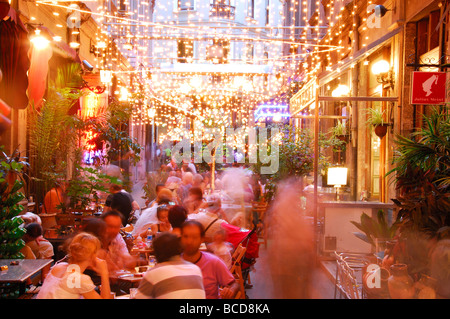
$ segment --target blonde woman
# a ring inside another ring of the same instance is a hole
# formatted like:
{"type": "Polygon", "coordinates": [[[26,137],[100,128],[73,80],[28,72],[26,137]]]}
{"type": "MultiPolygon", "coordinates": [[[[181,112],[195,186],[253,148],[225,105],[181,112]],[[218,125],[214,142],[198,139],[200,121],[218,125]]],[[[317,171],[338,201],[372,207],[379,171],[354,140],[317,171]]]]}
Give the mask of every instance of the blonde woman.
{"type": "Polygon", "coordinates": [[[110,299],[111,295],[108,270],[106,262],[104,260],[97,258],[97,253],[100,248],[100,242],[94,235],[83,232],[76,235],[72,240],[68,247],[68,262],[60,262],[53,266],[46,278],[37,296],[37,299],[77,299],[81,298],[88,299],[110,299]],[[99,295],[95,290],[96,287],[91,278],[83,273],[88,267],[97,272],[101,278],[101,292],[99,295]]]}

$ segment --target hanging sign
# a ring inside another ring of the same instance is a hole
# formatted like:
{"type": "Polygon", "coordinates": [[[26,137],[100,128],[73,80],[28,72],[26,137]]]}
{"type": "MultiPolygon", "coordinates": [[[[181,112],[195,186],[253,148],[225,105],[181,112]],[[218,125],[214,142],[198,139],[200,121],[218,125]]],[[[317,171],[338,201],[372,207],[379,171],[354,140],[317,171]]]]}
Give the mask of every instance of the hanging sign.
{"type": "Polygon", "coordinates": [[[426,105],[437,104],[445,104],[446,100],[446,79],[447,77],[445,72],[421,72],[417,71],[413,72],[412,79],[412,85],[411,104],[422,104],[426,105]]]}

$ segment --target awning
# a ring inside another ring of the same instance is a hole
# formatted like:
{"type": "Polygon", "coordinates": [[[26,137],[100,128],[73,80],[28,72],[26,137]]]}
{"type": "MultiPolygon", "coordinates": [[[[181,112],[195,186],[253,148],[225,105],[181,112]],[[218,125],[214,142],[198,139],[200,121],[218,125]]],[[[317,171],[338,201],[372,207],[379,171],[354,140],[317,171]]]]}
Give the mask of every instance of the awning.
{"type": "Polygon", "coordinates": [[[8,3],[3,0],[0,0],[1,10],[3,17],[0,21],[0,68],[4,77],[0,83],[0,98],[11,107],[17,109],[23,109],[27,107],[28,103],[28,98],[26,92],[28,84],[27,72],[29,68],[30,62],[27,54],[30,46],[28,38],[28,32],[14,9],[10,7],[8,3]],[[8,13],[5,15],[6,9],[9,7],[8,13]]]}

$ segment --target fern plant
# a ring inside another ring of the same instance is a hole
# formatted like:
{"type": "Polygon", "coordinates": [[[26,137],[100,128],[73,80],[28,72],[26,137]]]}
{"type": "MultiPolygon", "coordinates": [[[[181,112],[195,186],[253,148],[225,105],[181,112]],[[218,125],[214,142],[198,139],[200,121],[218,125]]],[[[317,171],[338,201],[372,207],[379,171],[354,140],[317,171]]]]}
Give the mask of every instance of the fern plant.
{"type": "Polygon", "coordinates": [[[45,194],[48,190],[54,186],[58,179],[65,179],[69,157],[77,139],[77,134],[76,130],[79,123],[75,116],[70,115],[70,110],[76,102],[83,94],[79,88],[81,85],[80,66],[75,64],[71,64],[59,69],[55,80],[49,83],[47,96],[40,108],[30,105],[29,110],[29,115],[28,128],[30,139],[30,159],[36,197],[37,203],[42,202],[45,194]]]}

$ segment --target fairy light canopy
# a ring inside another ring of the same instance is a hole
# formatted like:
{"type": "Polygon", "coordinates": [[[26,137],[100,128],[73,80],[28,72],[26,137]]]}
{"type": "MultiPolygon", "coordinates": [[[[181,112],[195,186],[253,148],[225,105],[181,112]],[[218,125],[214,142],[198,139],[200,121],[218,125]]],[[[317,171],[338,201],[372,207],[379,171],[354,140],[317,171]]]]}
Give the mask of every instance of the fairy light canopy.
{"type": "Polygon", "coordinates": [[[89,14],[98,26],[96,33],[91,36],[91,52],[95,57],[93,63],[96,71],[108,71],[108,83],[111,73],[121,81],[117,90],[122,98],[139,92],[143,99],[134,110],[134,125],[155,124],[173,132],[193,125],[205,126],[249,125],[258,106],[278,95],[289,78],[306,81],[322,68],[330,68],[339,64],[339,57],[349,55],[352,40],[351,30],[348,34],[350,41],[344,44],[342,35],[352,29],[352,25],[344,22],[344,14],[355,15],[357,11],[356,1],[334,0],[293,0],[289,1],[271,0],[172,0],[168,1],[148,0],[111,0],[63,1],[37,0],[33,5],[49,7],[56,14],[65,14],[74,26],[83,14],[89,14]],[[127,70],[117,68],[117,64],[125,58],[130,66],[127,70]]]}

